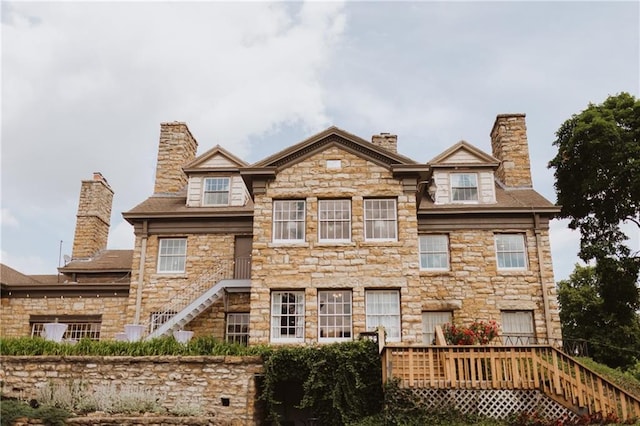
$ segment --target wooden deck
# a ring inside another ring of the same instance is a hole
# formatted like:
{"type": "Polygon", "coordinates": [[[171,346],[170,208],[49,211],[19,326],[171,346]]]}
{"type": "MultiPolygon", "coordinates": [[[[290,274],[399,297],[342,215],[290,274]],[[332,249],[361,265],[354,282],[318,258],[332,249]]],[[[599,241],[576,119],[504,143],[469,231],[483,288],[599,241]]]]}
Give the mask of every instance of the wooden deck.
{"type": "Polygon", "coordinates": [[[521,346],[426,346],[422,347],[387,345],[381,348],[383,381],[393,378],[399,379],[401,387],[412,388],[489,390],[538,390],[577,414],[591,414],[616,415],[620,420],[640,419],[640,400],[555,348],[541,345],[521,346]]]}

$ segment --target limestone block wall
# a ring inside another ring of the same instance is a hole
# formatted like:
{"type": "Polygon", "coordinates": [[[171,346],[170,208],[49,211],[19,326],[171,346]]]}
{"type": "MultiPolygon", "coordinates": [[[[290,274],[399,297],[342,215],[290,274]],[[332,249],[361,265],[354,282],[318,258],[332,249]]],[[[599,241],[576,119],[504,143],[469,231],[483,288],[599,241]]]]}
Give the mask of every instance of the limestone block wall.
{"type": "Polygon", "coordinates": [[[548,231],[541,231],[541,248],[543,262],[540,266],[536,238],[533,230],[526,230],[527,270],[498,270],[494,245],[494,230],[461,230],[449,232],[451,271],[420,271],[420,297],[423,311],[452,310],[454,322],[469,323],[478,320],[495,320],[500,323],[502,310],[533,310],[536,337],[548,337],[543,295],[543,283],[549,297],[552,334],[550,337],[560,338],[560,321],[548,241],[548,231]],[[539,273],[542,265],[543,274],[539,273]]]}
{"type": "Polygon", "coordinates": [[[3,384],[3,395],[25,399],[37,398],[37,388],[51,384],[63,384],[80,383],[90,389],[99,386],[111,385],[120,388],[128,386],[152,390],[160,395],[163,405],[169,409],[180,403],[200,402],[202,409],[213,415],[216,424],[260,424],[261,414],[257,402],[256,376],[263,372],[262,360],[258,357],[203,356],[195,357],[158,356],[148,357],[90,357],[76,356],[70,357],[48,356],[32,357],[0,356],[0,380],[3,384]],[[228,398],[228,406],[224,405],[223,398],[228,398]]]}
{"type": "Polygon", "coordinates": [[[102,315],[101,339],[115,339],[115,333],[123,331],[124,325],[124,319],[126,315],[128,298],[115,295],[111,297],[72,297],[44,298],[40,297],[18,298],[7,297],[2,299],[2,320],[0,324],[2,337],[24,337],[32,335],[29,323],[30,315],[45,315],[50,316],[61,315],[102,315]]]}
{"type": "Polygon", "coordinates": [[[305,289],[305,343],[318,342],[318,310],[317,289],[352,289],[353,335],[365,331],[365,289],[397,289],[401,290],[403,342],[416,342],[421,332],[420,294],[415,290],[419,285],[418,268],[416,203],[415,194],[404,194],[401,183],[388,169],[334,146],[307,158],[279,172],[274,181],[269,182],[265,195],[255,195],[254,235],[252,259],[252,281],[250,335],[250,344],[266,343],[270,342],[270,294],[272,289],[305,289]],[[397,200],[398,240],[389,242],[364,241],[364,199],[369,197],[393,198],[397,200]],[[302,199],[306,201],[306,233],[304,243],[272,243],[273,199],[302,199]],[[318,200],[329,198],[351,199],[351,241],[344,243],[327,243],[318,241],[318,200]],[[341,159],[341,169],[327,168],[327,160],[341,159]]]}
{"type": "Polygon", "coordinates": [[[192,321],[186,325],[185,329],[194,331],[194,337],[205,336],[212,336],[220,340],[224,340],[225,336],[226,317],[226,313],[248,313],[250,309],[250,293],[229,293],[223,299],[218,301],[211,307],[205,311],[192,321]]]}
{"type": "MultiPolygon", "coordinates": [[[[225,264],[230,265],[234,258],[234,235],[228,234],[174,234],[161,236],[166,238],[179,237],[187,237],[187,251],[185,273],[166,274],[157,272],[159,241],[160,236],[154,235],[147,237],[144,263],[142,277],[143,283],[140,316],[141,323],[148,322],[152,312],[162,311],[178,296],[184,293],[189,287],[199,280],[206,280],[216,270],[225,264]]],[[[136,300],[140,278],[140,268],[142,244],[142,236],[137,236],[133,259],[131,287],[129,294],[129,304],[130,308],[127,313],[127,319],[129,323],[133,323],[135,316],[136,300]]],[[[219,300],[214,306],[214,312],[208,311],[202,314],[210,324],[217,321],[212,319],[221,317],[224,322],[223,302],[219,300]]],[[[207,334],[211,334],[214,330],[208,330],[207,334]]]]}

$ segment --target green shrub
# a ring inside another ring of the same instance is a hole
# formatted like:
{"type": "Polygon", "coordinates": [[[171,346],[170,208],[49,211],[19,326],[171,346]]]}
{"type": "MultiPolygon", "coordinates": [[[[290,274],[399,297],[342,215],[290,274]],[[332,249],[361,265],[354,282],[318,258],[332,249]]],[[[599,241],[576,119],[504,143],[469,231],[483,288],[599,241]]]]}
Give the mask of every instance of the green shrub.
{"type": "Polygon", "coordinates": [[[263,355],[270,352],[269,346],[245,346],[237,344],[224,342],[210,336],[204,336],[193,339],[186,345],[178,343],[173,337],[162,337],[147,341],[131,342],[124,342],[107,340],[103,341],[95,341],[88,339],[83,339],[74,344],[51,342],[40,337],[10,338],[0,338],[0,354],[10,356],[32,356],[51,355],[70,356],[74,355],[93,356],[152,356],[161,355],[168,356],[209,355],[216,356],[231,355],[240,356],[263,355]]]}

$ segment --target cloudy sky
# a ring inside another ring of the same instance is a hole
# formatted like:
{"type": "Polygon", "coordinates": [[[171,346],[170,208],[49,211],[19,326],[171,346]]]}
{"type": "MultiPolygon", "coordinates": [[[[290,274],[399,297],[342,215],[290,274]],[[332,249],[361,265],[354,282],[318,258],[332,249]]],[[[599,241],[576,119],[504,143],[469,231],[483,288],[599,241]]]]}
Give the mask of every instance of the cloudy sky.
{"type": "MultiPolygon", "coordinates": [[[[425,2],[233,3],[215,2],[1,2],[2,129],[1,140],[1,262],[28,274],[55,274],[61,254],[71,254],[80,182],[100,170],[115,191],[109,248],[133,248],[133,231],[120,215],[152,194],[160,122],[185,121],[198,141],[201,154],[217,143],[249,162],[255,162],[333,124],[368,140],[372,134],[385,131],[399,134],[399,152],[424,163],[462,138],[490,153],[489,133],[497,113],[526,112],[535,189],[554,202],[553,174],[545,165],[555,155],[554,134],[564,120],[612,94],[624,91],[640,96],[640,2],[425,2]]],[[[556,280],[567,278],[577,260],[578,234],[567,229],[565,221],[553,221],[551,239],[556,280]]],[[[631,246],[640,250],[638,230],[630,228],[631,246]]]]}

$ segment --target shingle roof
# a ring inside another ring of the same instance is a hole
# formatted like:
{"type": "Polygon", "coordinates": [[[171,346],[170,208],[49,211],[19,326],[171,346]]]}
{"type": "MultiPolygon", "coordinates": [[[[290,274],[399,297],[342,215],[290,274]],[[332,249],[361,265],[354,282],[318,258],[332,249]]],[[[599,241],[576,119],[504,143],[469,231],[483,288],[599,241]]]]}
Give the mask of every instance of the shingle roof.
{"type": "Polygon", "coordinates": [[[164,215],[197,217],[200,216],[219,216],[245,214],[253,214],[254,205],[250,198],[245,206],[209,207],[187,207],[186,202],[186,197],[183,195],[178,196],[164,195],[155,195],[150,197],[127,212],[123,213],[124,218],[141,215],[160,216],[164,215]]]}
{"type": "Polygon", "coordinates": [[[33,278],[27,275],[23,274],[12,268],[4,264],[0,264],[0,283],[9,285],[16,284],[39,284],[40,282],[33,278]]]}
{"type": "Polygon", "coordinates": [[[533,189],[505,189],[496,184],[495,188],[496,200],[496,204],[435,204],[431,198],[427,196],[422,198],[418,211],[429,212],[441,211],[445,212],[454,210],[457,211],[492,210],[497,210],[501,209],[510,210],[516,210],[520,209],[527,210],[545,210],[551,213],[560,211],[560,208],[549,201],[533,189]]]}
{"type": "Polygon", "coordinates": [[[125,271],[130,271],[132,266],[133,250],[102,250],[92,258],[85,260],[73,260],[59,270],[66,273],[75,271],[90,272],[125,271]]]}

